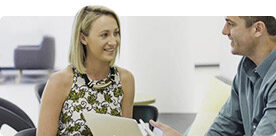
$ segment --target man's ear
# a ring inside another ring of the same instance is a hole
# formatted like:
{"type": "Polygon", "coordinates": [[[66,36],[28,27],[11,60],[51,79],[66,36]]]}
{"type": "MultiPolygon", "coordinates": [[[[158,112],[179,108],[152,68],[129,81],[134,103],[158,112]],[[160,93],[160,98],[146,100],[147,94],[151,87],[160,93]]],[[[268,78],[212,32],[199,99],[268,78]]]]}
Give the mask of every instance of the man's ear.
{"type": "Polygon", "coordinates": [[[87,45],[86,36],[82,33],[80,33],[80,40],[83,45],[87,45]]]}
{"type": "Polygon", "coordinates": [[[264,34],[267,30],[266,31],[266,27],[264,23],[265,22],[259,21],[253,24],[254,31],[255,35],[254,33],[255,37],[259,37],[264,34]]]}

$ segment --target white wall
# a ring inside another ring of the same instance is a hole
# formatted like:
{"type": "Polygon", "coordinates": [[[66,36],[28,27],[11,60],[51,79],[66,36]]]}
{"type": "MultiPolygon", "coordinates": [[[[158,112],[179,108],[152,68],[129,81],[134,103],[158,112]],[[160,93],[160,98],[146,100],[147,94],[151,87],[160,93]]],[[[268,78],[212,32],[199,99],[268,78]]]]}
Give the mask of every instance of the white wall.
{"type": "Polygon", "coordinates": [[[193,78],[193,63],[191,55],[191,50],[186,37],[188,37],[187,28],[186,21],[188,20],[184,17],[127,17],[122,21],[125,21],[124,32],[122,47],[122,55],[121,53],[119,64],[133,72],[136,82],[136,91],[147,92],[154,94],[157,97],[155,105],[159,108],[160,111],[167,112],[185,112],[194,111],[194,107],[193,103],[194,99],[193,78]]]}
{"type": "Polygon", "coordinates": [[[220,76],[221,76],[227,79],[225,80],[232,81],[237,71],[237,69],[239,62],[241,58],[241,56],[237,56],[232,54],[231,51],[231,43],[229,39],[225,36],[222,39],[220,44],[223,46],[221,46],[220,55],[221,53],[220,62],[220,76]]]}
{"type": "MultiPolygon", "coordinates": [[[[136,82],[136,91],[150,93],[156,96],[156,105],[160,112],[196,112],[203,90],[197,88],[203,83],[196,81],[194,68],[194,64],[208,64],[221,63],[221,72],[228,76],[233,76],[228,73],[234,73],[236,68],[236,61],[230,53],[229,48],[224,48],[230,46],[226,37],[221,35],[221,31],[224,23],[224,17],[120,17],[122,25],[122,42],[121,53],[116,64],[129,70],[134,74],[136,82]]],[[[56,60],[55,69],[61,69],[68,65],[68,58],[69,44],[73,17],[3,17],[0,21],[0,66],[13,66],[13,50],[17,45],[28,44],[39,44],[43,35],[53,35],[56,39],[56,60]]]]}
{"type": "Polygon", "coordinates": [[[221,46],[220,42],[222,37],[221,31],[223,26],[224,21],[223,17],[213,17],[207,16],[209,17],[204,16],[206,17],[185,17],[188,18],[188,30],[185,31],[188,33],[188,37],[186,37],[186,40],[188,40],[190,46],[192,46],[193,57],[194,59],[194,63],[199,65],[202,64],[219,64],[219,62],[221,46]]]}

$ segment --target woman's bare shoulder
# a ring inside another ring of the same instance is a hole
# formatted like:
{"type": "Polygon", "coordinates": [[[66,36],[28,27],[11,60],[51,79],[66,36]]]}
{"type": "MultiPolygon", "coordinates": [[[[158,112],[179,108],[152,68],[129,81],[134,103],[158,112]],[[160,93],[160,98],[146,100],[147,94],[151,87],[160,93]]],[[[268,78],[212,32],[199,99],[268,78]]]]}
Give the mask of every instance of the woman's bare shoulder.
{"type": "Polygon", "coordinates": [[[51,75],[48,82],[52,82],[58,85],[58,86],[62,85],[60,86],[71,84],[73,80],[73,71],[71,67],[69,66],[64,69],[54,73],[51,75]]]}
{"type": "MultiPolygon", "coordinates": [[[[53,97],[51,96],[61,96],[58,98],[64,98],[68,95],[68,91],[69,92],[73,82],[73,72],[71,67],[69,66],[64,69],[54,73],[51,75],[46,85],[45,90],[44,90],[47,95],[48,96],[53,97]]],[[[56,98],[58,97],[54,97],[56,98]]]]}
{"type": "Polygon", "coordinates": [[[117,66],[118,67],[116,67],[119,73],[121,81],[125,83],[134,82],[134,77],[132,73],[126,69],[122,68],[117,66]]]}
{"type": "Polygon", "coordinates": [[[120,75],[121,80],[129,80],[130,79],[134,80],[134,77],[132,73],[126,69],[116,66],[117,69],[120,75]]]}

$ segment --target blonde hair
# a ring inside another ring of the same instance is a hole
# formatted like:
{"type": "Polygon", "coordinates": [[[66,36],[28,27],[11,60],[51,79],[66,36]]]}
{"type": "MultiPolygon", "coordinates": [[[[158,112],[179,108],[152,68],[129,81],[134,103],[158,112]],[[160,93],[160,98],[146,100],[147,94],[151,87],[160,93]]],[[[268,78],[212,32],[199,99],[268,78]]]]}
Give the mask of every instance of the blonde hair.
{"type": "MultiPolygon", "coordinates": [[[[88,36],[91,25],[96,19],[103,15],[109,15],[113,16],[117,23],[119,28],[119,35],[121,35],[120,30],[120,24],[118,16],[112,10],[102,6],[85,6],[79,11],[75,17],[75,20],[73,26],[71,41],[70,45],[69,62],[74,67],[81,73],[86,73],[85,62],[87,52],[86,51],[86,47],[81,43],[80,38],[80,34],[82,33],[86,36],[88,36]]],[[[113,60],[110,62],[111,67],[114,63],[117,55],[117,49],[115,55],[115,56],[113,60]]],[[[120,44],[118,47],[119,53],[120,51],[120,44]]]]}

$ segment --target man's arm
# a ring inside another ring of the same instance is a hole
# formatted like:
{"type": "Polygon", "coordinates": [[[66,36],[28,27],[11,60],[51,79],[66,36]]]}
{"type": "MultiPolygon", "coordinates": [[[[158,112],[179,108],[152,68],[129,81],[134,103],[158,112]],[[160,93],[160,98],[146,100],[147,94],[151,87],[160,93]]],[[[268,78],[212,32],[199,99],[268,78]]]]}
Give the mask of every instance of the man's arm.
{"type": "Polygon", "coordinates": [[[274,135],[276,132],[276,84],[275,82],[272,88],[271,86],[271,92],[270,90],[268,94],[266,108],[264,110],[264,115],[260,121],[259,124],[256,124],[256,129],[253,135],[256,136],[262,135],[263,136],[267,136],[274,135]]]}

